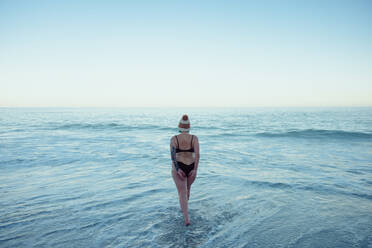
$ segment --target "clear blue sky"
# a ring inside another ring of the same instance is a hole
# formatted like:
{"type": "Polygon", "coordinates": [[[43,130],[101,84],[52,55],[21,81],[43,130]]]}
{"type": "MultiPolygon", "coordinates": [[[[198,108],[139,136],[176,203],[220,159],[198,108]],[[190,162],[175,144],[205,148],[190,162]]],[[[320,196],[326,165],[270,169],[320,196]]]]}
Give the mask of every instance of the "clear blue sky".
{"type": "Polygon", "coordinates": [[[155,1],[0,1],[0,106],[110,106],[114,107],[179,106],[237,106],[242,107],[257,106],[372,106],[372,1],[347,0],[321,1],[155,1]]]}

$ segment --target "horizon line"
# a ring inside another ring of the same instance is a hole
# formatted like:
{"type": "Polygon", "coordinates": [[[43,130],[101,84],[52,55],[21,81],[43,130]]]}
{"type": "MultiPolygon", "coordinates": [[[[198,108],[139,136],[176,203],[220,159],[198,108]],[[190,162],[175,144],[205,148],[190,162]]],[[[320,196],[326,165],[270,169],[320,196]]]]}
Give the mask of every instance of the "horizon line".
{"type": "Polygon", "coordinates": [[[365,108],[372,107],[372,105],[310,105],[298,106],[288,105],[285,105],[281,106],[0,106],[0,108],[103,108],[150,108],[148,109],[153,108],[151,109],[158,108],[190,108],[194,109],[199,108],[354,108],[352,107],[359,108],[365,108]]]}

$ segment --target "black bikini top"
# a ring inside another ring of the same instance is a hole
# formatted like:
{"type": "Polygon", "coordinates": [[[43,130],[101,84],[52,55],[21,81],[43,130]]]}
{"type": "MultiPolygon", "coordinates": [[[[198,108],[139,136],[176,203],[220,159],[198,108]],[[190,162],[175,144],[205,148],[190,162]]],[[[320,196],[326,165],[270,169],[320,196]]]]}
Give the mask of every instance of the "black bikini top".
{"type": "Polygon", "coordinates": [[[175,136],[177,140],[177,144],[176,153],[183,152],[194,152],[194,148],[192,147],[193,135],[192,136],[191,143],[191,147],[190,149],[186,149],[184,150],[179,148],[179,142],[177,136],[177,135],[175,136]]]}

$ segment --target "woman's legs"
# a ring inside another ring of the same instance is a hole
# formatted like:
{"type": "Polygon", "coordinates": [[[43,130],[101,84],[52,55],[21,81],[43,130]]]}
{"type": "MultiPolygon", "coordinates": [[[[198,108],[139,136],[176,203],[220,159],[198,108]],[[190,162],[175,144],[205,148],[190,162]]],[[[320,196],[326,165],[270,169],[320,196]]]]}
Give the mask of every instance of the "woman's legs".
{"type": "Polygon", "coordinates": [[[187,177],[187,197],[188,201],[190,197],[191,187],[192,183],[195,181],[196,175],[192,175],[192,176],[187,177]]]}
{"type": "Polygon", "coordinates": [[[187,188],[187,179],[185,178],[181,178],[174,169],[173,171],[172,169],[172,176],[177,188],[179,199],[180,206],[184,216],[186,226],[187,225],[189,225],[188,208],[187,188]]]}

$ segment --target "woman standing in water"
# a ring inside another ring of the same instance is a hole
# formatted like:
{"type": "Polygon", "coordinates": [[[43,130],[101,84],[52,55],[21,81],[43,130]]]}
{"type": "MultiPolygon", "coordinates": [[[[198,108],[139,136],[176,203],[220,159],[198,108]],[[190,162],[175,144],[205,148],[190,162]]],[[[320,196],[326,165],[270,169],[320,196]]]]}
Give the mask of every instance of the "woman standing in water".
{"type": "Polygon", "coordinates": [[[200,156],[199,153],[199,144],[197,136],[189,134],[190,127],[190,123],[189,119],[187,115],[183,115],[180,121],[178,126],[180,134],[172,137],[170,142],[170,146],[172,162],[172,176],[177,188],[179,199],[180,206],[184,216],[186,226],[190,224],[188,213],[188,202],[190,195],[191,186],[195,179],[197,174],[198,165],[200,156]]]}

